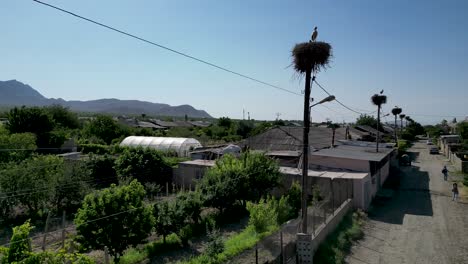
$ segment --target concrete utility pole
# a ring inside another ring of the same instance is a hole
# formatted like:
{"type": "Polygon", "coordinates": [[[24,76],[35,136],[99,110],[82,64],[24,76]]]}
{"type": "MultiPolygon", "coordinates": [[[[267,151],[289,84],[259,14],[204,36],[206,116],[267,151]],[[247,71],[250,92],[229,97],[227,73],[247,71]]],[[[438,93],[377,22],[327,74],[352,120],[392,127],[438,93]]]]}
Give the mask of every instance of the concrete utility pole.
{"type": "MultiPolygon", "coordinates": [[[[307,234],[307,199],[306,182],[308,175],[308,165],[309,143],[310,117],[310,104],[311,82],[311,70],[306,72],[305,82],[304,103],[304,119],[303,140],[302,179],[302,225],[302,233],[307,234]]],[[[312,83],[315,79],[315,76],[312,77],[312,83]]]]}

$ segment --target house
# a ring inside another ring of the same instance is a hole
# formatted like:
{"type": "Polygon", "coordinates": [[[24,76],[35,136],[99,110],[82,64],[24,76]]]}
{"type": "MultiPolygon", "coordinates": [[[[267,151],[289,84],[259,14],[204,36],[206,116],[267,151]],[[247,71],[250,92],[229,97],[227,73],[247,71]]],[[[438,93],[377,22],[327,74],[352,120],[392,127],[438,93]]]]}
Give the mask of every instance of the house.
{"type": "Polygon", "coordinates": [[[154,124],[150,122],[142,121],[140,121],[135,118],[118,117],[117,119],[119,123],[132,127],[141,128],[148,128],[154,130],[160,130],[165,129],[165,127],[154,124]]]}
{"type": "MultiPolygon", "coordinates": [[[[355,129],[360,131],[363,132],[370,133],[368,134],[372,137],[372,141],[376,141],[374,140],[378,137],[377,136],[378,131],[375,129],[369,126],[365,125],[357,125],[359,126],[355,126],[355,129]]],[[[381,141],[382,139],[384,134],[389,134],[386,132],[381,132],[380,130],[379,135],[381,141]]]]}
{"type": "MultiPolygon", "coordinates": [[[[239,146],[253,150],[259,150],[267,152],[272,151],[302,151],[303,127],[279,126],[278,127],[274,127],[260,134],[248,138],[242,141],[238,144],[239,146]]],[[[333,131],[331,128],[323,127],[311,127],[309,134],[309,143],[311,150],[315,150],[329,147],[333,144],[338,144],[338,140],[343,140],[347,138],[346,132],[346,128],[340,128],[336,129],[334,137],[333,136],[333,131]]]]}
{"type": "Polygon", "coordinates": [[[164,121],[156,119],[150,119],[149,121],[154,124],[162,127],[167,128],[184,127],[190,128],[196,126],[190,122],[184,121],[164,121]]]}
{"type": "Polygon", "coordinates": [[[338,169],[356,172],[364,172],[369,174],[371,181],[366,183],[364,193],[371,196],[366,197],[366,201],[372,199],[388,177],[390,172],[390,165],[396,163],[397,157],[397,152],[394,144],[380,144],[379,152],[376,152],[375,143],[371,142],[340,141],[341,144],[333,148],[323,149],[311,153],[309,159],[309,169],[338,169]]]}
{"type": "MultiPolygon", "coordinates": [[[[328,169],[326,170],[309,170],[306,182],[307,190],[312,190],[313,185],[319,186],[322,195],[329,198],[333,197],[333,201],[338,205],[348,198],[353,196],[353,203],[356,208],[360,208],[364,210],[368,209],[371,201],[370,198],[372,196],[364,191],[370,192],[370,189],[365,187],[371,183],[371,178],[367,172],[355,172],[336,169],[328,169]]],[[[191,188],[196,185],[196,180],[201,179],[205,174],[207,169],[215,165],[215,161],[211,160],[193,160],[179,163],[178,168],[174,169],[173,176],[173,182],[177,185],[186,188],[191,188]]],[[[281,166],[279,170],[282,176],[280,187],[272,191],[272,195],[281,195],[285,193],[295,181],[301,182],[302,176],[302,170],[295,168],[281,166]]]]}
{"type": "Polygon", "coordinates": [[[219,158],[226,154],[230,154],[235,156],[239,156],[241,152],[241,148],[237,145],[229,144],[230,145],[225,145],[206,147],[197,148],[197,149],[189,153],[190,158],[193,160],[201,159],[204,160],[214,160],[219,158]]]}
{"type": "Polygon", "coordinates": [[[450,151],[450,147],[456,145],[460,144],[461,140],[461,137],[458,135],[441,135],[438,140],[438,144],[442,152],[445,156],[448,156],[450,151]]]}

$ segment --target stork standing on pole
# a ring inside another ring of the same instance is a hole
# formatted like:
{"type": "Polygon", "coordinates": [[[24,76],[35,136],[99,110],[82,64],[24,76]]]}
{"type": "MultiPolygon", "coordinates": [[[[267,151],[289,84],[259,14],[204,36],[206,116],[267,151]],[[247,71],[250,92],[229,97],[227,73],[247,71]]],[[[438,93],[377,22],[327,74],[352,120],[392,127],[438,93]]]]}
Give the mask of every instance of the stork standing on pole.
{"type": "Polygon", "coordinates": [[[315,27],[311,37],[311,41],[309,42],[314,42],[316,39],[318,35],[317,27],[315,27]]]}

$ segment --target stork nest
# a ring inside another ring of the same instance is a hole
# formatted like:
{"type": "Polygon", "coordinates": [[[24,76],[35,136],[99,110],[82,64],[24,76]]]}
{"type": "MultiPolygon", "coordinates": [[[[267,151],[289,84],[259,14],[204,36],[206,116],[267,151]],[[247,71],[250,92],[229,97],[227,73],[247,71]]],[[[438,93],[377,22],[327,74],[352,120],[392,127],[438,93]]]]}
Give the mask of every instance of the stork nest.
{"type": "Polygon", "coordinates": [[[375,94],[371,97],[371,100],[373,104],[378,106],[384,104],[386,104],[387,100],[387,96],[383,95],[375,94]]]}
{"type": "Polygon", "coordinates": [[[317,72],[329,65],[329,60],[332,55],[332,49],[331,45],[325,42],[306,42],[302,43],[296,44],[292,51],[293,61],[295,70],[302,74],[308,71],[312,71],[317,72]]]}

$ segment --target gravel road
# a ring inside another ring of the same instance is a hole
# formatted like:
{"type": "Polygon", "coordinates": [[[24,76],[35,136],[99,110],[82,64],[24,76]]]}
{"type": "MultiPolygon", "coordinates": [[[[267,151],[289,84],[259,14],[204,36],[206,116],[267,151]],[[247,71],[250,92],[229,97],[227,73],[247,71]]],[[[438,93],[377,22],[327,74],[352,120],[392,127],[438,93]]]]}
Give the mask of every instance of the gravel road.
{"type": "Polygon", "coordinates": [[[451,178],[444,182],[441,172],[442,167],[449,164],[443,155],[430,155],[427,146],[422,142],[418,142],[409,150],[416,158],[411,167],[403,167],[400,176],[400,185],[395,190],[392,199],[377,202],[369,212],[369,219],[364,228],[365,237],[351,248],[351,253],[347,258],[347,262],[352,264],[375,263],[406,263],[410,264],[417,263],[468,263],[468,204],[465,198],[456,203],[451,200],[451,178]]]}

